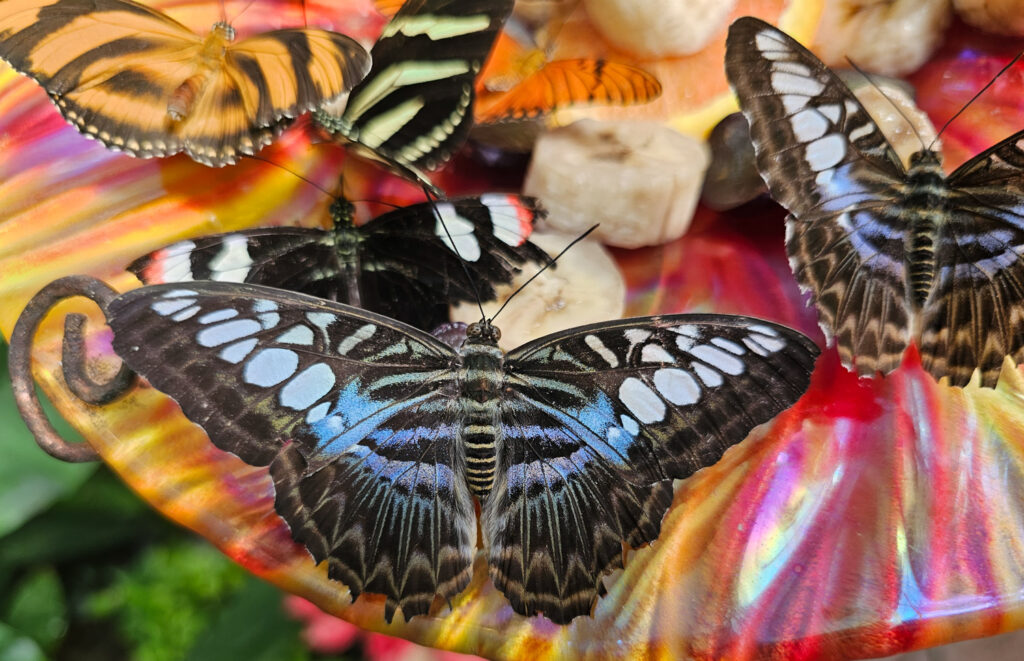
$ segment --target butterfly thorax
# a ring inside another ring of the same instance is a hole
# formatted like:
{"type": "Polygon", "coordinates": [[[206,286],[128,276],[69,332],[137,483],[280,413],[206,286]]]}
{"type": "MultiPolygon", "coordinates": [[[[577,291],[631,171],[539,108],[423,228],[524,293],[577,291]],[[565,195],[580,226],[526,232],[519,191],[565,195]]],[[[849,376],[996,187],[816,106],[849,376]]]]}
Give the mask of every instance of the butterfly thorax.
{"type": "Polygon", "coordinates": [[[168,103],[167,112],[174,121],[179,122],[188,117],[192,111],[194,103],[205,87],[212,73],[220,69],[223,65],[227,46],[235,37],[235,29],[226,23],[217,21],[202,43],[195,71],[175,89],[168,103]]]}
{"type": "Polygon", "coordinates": [[[921,308],[927,299],[935,277],[935,249],[936,229],[940,225],[948,203],[949,193],[939,153],[928,148],[912,154],[909,164],[904,199],[901,211],[906,214],[909,222],[909,244],[906,248],[907,271],[909,275],[910,298],[916,307],[921,308]]]}
{"type": "Polygon", "coordinates": [[[496,345],[501,332],[485,320],[471,325],[467,328],[467,338],[459,352],[461,363],[459,371],[460,403],[464,412],[464,424],[461,435],[466,465],[466,479],[471,491],[481,498],[486,497],[493,485],[496,468],[496,448],[499,441],[498,411],[504,378],[504,352],[496,345]]]}

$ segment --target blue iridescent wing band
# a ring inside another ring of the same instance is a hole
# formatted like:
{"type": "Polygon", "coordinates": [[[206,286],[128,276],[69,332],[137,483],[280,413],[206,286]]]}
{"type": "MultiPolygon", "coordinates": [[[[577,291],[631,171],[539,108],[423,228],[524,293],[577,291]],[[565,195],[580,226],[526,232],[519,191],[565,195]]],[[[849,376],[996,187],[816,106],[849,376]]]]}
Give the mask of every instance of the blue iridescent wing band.
{"type": "Polygon", "coordinates": [[[589,612],[602,590],[602,575],[621,565],[621,542],[634,546],[654,541],[671,500],[670,483],[716,462],[728,448],[744,439],[752,428],[792,405],[807,388],[818,349],[808,338],[791,329],[749,318],[714,315],[675,315],[595,324],[550,335],[511,351],[505,360],[507,389],[500,416],[504,438],[497,458],[497,478],[483,509],[483,529],[494,583],[522,613],[542,613],[558,624],[589,612]],[[556,529],[555,538],[540,531],[556,529]]]}
{"type": "Polygon", "coordinates": [[[199,281],[185,285],[157,285],[127,292],[108,306],[108,320],[114,332],[114,348],[126,363],[160,390],[175,398],[188,418],[205,429],[214,444],[255,465],[270,465],[277,489],[277,505],[296,536],[319,561],[328,560],[330,574],[345,581],[356,598],[364,588],[388,597],[388,618],[399,605],[406,617],[426,612],[436,593],[449,599],[467,584],[475,542],[475,515],[452,437],[458,424],[452,349],[429,335],[379,315],[301,295],[253,285],[199,281]]]}

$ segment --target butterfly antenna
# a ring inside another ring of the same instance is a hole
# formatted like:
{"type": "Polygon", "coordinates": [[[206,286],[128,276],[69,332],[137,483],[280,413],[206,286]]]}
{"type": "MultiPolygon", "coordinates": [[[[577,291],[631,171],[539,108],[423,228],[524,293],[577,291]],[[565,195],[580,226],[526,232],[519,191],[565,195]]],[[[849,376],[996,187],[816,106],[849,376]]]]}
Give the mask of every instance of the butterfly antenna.
{"type": "MultiPolygon", "coordinates": [[[[243,14],[254,4],[255,0],[249,0],[249,1],[242,10],[231,19],[231,22],[237,21],[241,16],[243,14]]],[[[229,22],[226,17],[224,19],[225,24],[229,22]]],[[[222,13],[224,13],[223,4],[222,5],[222,13]]]]}
{"type": "Polygon", "coordinates": [[[853,69],[867,80],[874,89],[885,98],[910,127],[924,149],[929,149],[931,145],[926,145],[921,135],[918,131],[914,123],[904,112],[895,101],[878,86],[868,72],[862,69],[851,59],[847,57],[847,61],[853,69]]]}
{"type": "Polygon", "coordinates": [[[516,290],[508,297],[493,316],[489,320],[491,323],[499,315],[512,299],[528,285],[550,267],[554,265],[568,250],[581,241],[597,229],[599,225],[595,224],[564,247],[560,252],[541,268],[516,290]]]}
{"type": "Polygon", "coordinates": [[[481,319],[485,319],[486,315],[483,309],[481,297],[475,282],[464,260],[459,252],[452,236],[435,203],[439,198],[424,184],[420,185],[425,194],[437,219],[440,223],[448,240],[448,244],[458,257],[470,287],[473,292],[479,310],[481,314],[481,319]]]}
{"type": "Polygon", "coordinates": [[[939,138],[950,124],[956,119],[976,100],[995,83],[995,81],[1015,64],[1024,55],[1024,51],[1021,51],[1008,63],[1000,69],[990,81],[984,86],[948,120],[944,124],[937,134],[935,140],[939,138]]]}
{"type": "Polygon", "coordinates": [[[313,187],[332,199],[337,199],[337,196],[327,190],[315,182],[302,175],[279,163],[255,154],[253,155],[246,155],[243,157],[264,162],[279,168],[289,173],[313,187]]]}

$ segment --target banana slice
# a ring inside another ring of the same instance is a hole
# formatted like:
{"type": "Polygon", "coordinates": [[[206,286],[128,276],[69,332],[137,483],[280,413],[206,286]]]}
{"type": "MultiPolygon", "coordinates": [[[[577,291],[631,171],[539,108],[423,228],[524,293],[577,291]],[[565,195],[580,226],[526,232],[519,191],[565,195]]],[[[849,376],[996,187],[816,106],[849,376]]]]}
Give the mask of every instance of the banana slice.
{"type": "Polygon", "coordinates": [[[605,244],[630,248],[659,244],[680,237],[690,225],[710,158],[708,147],[703,142],[677,132],[660,123],[636,121],[601,121],[585,119],[571,125],[543,133],[536,143],[524,185],[524,193],[538,197],[550,212],[547,226],[577,236],[595,223],[601,224],[593,236],[605,244]]]}
{"type": "Polygon", "coordinates": [[[1024,36],[1024,0],[953,0],[953,7],[956,12],[965,22],[984,30],[1001,34],[1024,36]]]}
{"type": "Polygon", "coordinates": [[[593,24],[610,43],[639,57],[655,58],[688,55],[702,50],[724,27],[736,0],[584,0],[584,5],[593,24]]]}
{"type": "MultiPolygon", "coordinates": [[[[502,334],[499,344],[507,351],[540,336],[584,324],[620,318],[625,310],[625,281],[612,257],[597,240],[587,239],[570,248],[558,261],[556,268],[549,268],[517,294],[495,321],[502,334]]],[[[509,296],[541,268],[539,264],[527,263],[510,285],[499,286],[497,300],[483,304],[488,318],[494,315],[509,296]]],[[[544,230],[532,232],[530,240],[554,257],[577,236],[544,230]]],[[[451,321],[470,323],[479,321],[480,314],[476,304],[465,303],[451,307],[451,321]]]]}
{"type": "Polygon", "coordinates": [[[952,8],[948,0],[832,0],[825,2],[813,49],[829,66],[845,66],[847,57],[863,69],[888,75],[897,76],[914,71],[926,61],[942,41],[945,29],[951,20],[952,8]]]}

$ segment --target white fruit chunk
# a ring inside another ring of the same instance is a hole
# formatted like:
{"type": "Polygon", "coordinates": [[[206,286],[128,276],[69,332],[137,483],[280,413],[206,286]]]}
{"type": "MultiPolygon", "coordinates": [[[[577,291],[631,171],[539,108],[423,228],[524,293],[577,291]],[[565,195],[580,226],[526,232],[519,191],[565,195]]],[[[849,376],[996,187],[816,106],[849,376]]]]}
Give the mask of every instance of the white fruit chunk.
{"type": "Polygon", "coordinates": [[[700,51],[723,30],[735,4],[735,0],[584,0],[584,5],[593,24],[610,43],[639,57],[657,58],[687,55],[700,51]]]}
{"type": "MultiPolygon", "coordinates": [[[[558,260],[556,268],[549,268],[523,289],[494,321],[501,332],[500,345],[507,350],[546,334],[585,324],[621,318],[625,308],[625,282],[614,260],[599,242],[588,238],[575,245],[558,260]]],[[[541,264],[527,263],[511,284],[497,287],[497,300],[483,304],[489,319],[513,292],[540,269],[541,264]]],[[[577,236],[548,231],[536,231],[529,237],[532,241],[554,257],[577,236]]],[[[451,320],[469,323],[479,321],[479,310],[474,303],[464,303],[451,308],[451,320]]]]}
{"type": "Polygon", "coordinates": [[[1024,36],[1024,0],[953,0],[953,5],[956,12],[964,21],[974,26],[987,31],[1018,36],[1024,36]]]}
{"type": "Polygon", "coordinates": [[[949,0],[832,0],[825,3],[813,49],[828,66],[844,67],[848,58],[865,70],[892,76],[897,76],[914,71],[924,63],[941,42],[952,15],[952,9],[949,0]]]}
{"type": "Polygon", "coordinates": [[[708,148],[703,142],[677,132],[659,123],[635,121],[600,121],[584,119],[569,126],[547,131],[537,140],[524,185],[524,193],[538,197],[550,212],[547,226],[577,236],[595,223],[601,224],[593,236],[605,244],[630,248],[660,244],[681,236],[690,225],[710,157],[708,148]]]}

